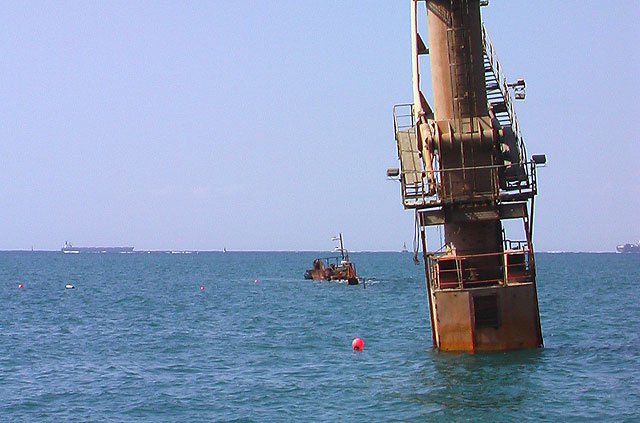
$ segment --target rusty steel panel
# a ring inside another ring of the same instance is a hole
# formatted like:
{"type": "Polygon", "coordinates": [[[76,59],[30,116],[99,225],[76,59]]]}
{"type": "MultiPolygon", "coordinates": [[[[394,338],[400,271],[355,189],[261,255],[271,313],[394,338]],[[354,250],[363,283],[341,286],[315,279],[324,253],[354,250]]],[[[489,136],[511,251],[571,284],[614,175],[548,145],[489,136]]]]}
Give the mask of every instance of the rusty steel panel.
{"type": "Polygon", "coordinates": [[[472,351],[474,348],[474,341],[471,314],[470,299],[468,291],[434,291],[433,296],[436,311],[435,316],[436,321],[434,326],[436,331],[436,338],[440,349],[446,351],[472,351]]]}
{"type": "Polygon", "coordinates": [[[542,345],[542,339],[539,327],[536,294],[533,284],[522,284],[524,285],[455,290],[433,291],[433,302],[436,306],[436,322],[434,326],[439,349],[446,351],[484,351],[535,348],[542,345]],[[479,309],[483,303],[477,300],[488,299],[485,304],[495,301],[495,308],[485,306],[484,310],[479,309]]]}
{"type": "MultiPolygon", "coordinates": [[[[519,349],[541,347],[542,339],[539,332],[537,302],[535,290],[533,284],[521,285],[487,289],[482,293],[473,293],[473,295],[496,295],[498,300],[499,323],[498,327],[474,327],[474,350],[481,351],[519,349]]],[[[474,312],[471,317],[476,317],[474,312]]]]}

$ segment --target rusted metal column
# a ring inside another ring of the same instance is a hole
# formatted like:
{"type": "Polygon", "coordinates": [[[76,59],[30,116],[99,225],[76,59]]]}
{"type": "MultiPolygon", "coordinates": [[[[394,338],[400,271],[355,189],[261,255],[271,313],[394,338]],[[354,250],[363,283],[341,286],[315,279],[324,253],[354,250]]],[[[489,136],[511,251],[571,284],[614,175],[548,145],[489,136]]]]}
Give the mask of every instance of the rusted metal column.
{"type": "Polygon", "coordinates": [[[481,24],[479,0],[411,0],[411,32],[413,96],[411,127],[400,125],[394,108],[394,127],[400,165],[399,171],[404,207],[416,209],[416,220],[420,228],[433,341],[436,347],[445,351],[470,351],[532,348],[542,345],[536,289],[531,232],[528,228],[527,201],[531,200],[531,215],[536,191],[534,166],[530,175],[524,172],[523,155],[503,155],[522,139],[514,136],[515,117],[507,93],[499,89],[501,97],[495,98],[498,64],[490,44],[486,44],[481,24]],[[421,90],[419,55],[430,54],[434,108],[429,105],[421,90]],[[425,229],[429,226],[443,226],[445,245],[428,253],[425,229]],[[524,224],[526,240],[514,240],[503,230],[502,219],[520,219],[524,224]],[[430,47],[425,45],[418,31],[418,6],[426,3],[430,47]],[[510,169],[521,169],[523,174],[506,173],[510,169]],[[505,137],[504,133],[512,133],[512,139],[505,137]]]}
{"type": "MultiPolygon", "coordinates": [[[[475,131],[474,118],[488,117],[488,113],[483,58],[482,35],[479,0],[428,0],[427,11],[431,68],[435,118],[438,122],[448,120],[456,136],[450,136],[454,140],[440,149],[441,166],[445,171],[442,181],[450,185],[449,193],[453,198],[492,191],[492,175],[490,170],[446,171],[447,169],[470,168],[493,165],[493,152],[492,141],[483,144],[473,135],[475,131]],[[465,141],[464,134],[472,134],[465,141]],[[474,186],[469,186],[471,179],[474,186]]],[[[500,220],[479,223],[475,222],[455,222],[456,207],[448,207],[445,228],[445,240],[454,244],[461,253],[480,253],[501,251],[501,228],[500,220]]]]}
{"type": "Polygon", "coordinates": [[[496,168],[498,146],[502,141],[489,113],[479,0],[426,0],[433,97],[433,117],[430,121],[432,148],[437,152],[440,183],[439,190],[445,242],[449,252],[427,263],[428,289],[434,344],[443,350],[487,350],[536,347],[542,344],[535,286],[535,274],[522,279],[523,283],[507,284],[509,271],[505,252],[500,207],[500,192],[496,168]],[[451,281],[452,272],[456,272],[457,280],[451,281]],[[439,277],[444,278],[441,286],[439,277]]]}
{"type": "Polygon", "coordinates": [[[428,15],[429,49],[433,90],[435,119],[439,120],[488,115],[483,65],[482,35],[479,0],[427,0],[428,15]]]}

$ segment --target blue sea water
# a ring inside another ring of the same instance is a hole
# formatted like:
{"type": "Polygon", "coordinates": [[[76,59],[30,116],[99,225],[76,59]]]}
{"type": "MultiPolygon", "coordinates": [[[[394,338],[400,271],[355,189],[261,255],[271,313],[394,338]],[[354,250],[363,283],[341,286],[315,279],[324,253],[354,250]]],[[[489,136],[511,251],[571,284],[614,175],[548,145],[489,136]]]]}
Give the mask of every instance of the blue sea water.
{"type": "Polygon", "coordinates": [[[541,254],[537,255],[539,297],[545,348],[533,350],[482,354],[438,353],[431,344],[423,266],[414,266],[409,253],[354,253],[351,257],[367,280],[366,288],[338,283],[307,281],[301,277],[316,253],[83,254],[67,255],[57,252],[2,252],[0,256],[0,422],[169,421],[231,421],[235,422],[346,421],[404,422],[623,421],[640,421],[640,255],[592,254],[541,254]],[[364,352],[353,352],[350,345],[356,335],[366,340],[364,352]],[[66,283],[74,283],[76,290],[64,289],[66,283]]]}

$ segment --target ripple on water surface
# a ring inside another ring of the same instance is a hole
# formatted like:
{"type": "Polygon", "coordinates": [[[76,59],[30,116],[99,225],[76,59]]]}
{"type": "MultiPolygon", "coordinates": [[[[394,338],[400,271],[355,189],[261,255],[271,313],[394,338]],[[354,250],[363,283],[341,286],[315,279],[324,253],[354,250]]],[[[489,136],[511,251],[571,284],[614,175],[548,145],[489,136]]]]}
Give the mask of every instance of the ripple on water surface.
{"type": "Polygon", "coordinates": [[[356,421],[638,421],[640,382],[639,358],[640,336],[639,257],[609,254],[539,254],[538,261],[540,307],[546,348],[539,350],[484,354],[443,354],[431,348],[423,268],[414,266],[408,253],[358,253],[352,257],[367,280],[367,287],[303,280],[302,274],[315,255],[311,253],[212,253],[190,254],[64,255],[57,253],[0,253],[0,325],[0,415],[8,421],[356,421]],[[365,351],[355,354],[350,346],[354,336],[364,337],[365,351]],[[74,283],[75,290],[64,290],[65,283],[74,283]]]}

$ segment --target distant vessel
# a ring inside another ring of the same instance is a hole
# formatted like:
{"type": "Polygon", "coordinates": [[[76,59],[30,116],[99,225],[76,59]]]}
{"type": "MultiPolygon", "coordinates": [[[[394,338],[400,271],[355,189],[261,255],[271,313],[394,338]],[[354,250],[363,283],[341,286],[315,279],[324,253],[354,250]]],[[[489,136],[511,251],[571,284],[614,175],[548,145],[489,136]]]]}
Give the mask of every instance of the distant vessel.
{"type": "Polygon", "coordinates": [[[66,254],[91,253],[129,253],[134,251],[134,247],[78,247],[74,246],[69,242],[67,240],[61,250],[61,251],[66,254]]]}
{"type": "Polygon", "coordinates": [[[618,253],[640,253],[640,241],[636,244],[631,244],[617,245],[616,249],[618,253]]]}
{"type": "Polygon", "coordinates": [[[408,252],[408,250],[406,244],[407,243],[403,243],[403,247],[401,251],[402,252],[408,252]]]}
{"type": "Polygon", "coordinates": [[[325,280],[331,281],[334,280],[346,280],[349,285],[357,285],[359,282],[356,270],[355,265],[349,261],[348,251],[344,248],[342,234],[340,233],[338,237],[331,238],[335,241],[340,240],[340,245],[334,250],[340,251],[341,255],[336,257],[318,258],[314,260],[312,268],[307,270],[304,275],[304,279],[325,280]]]}

